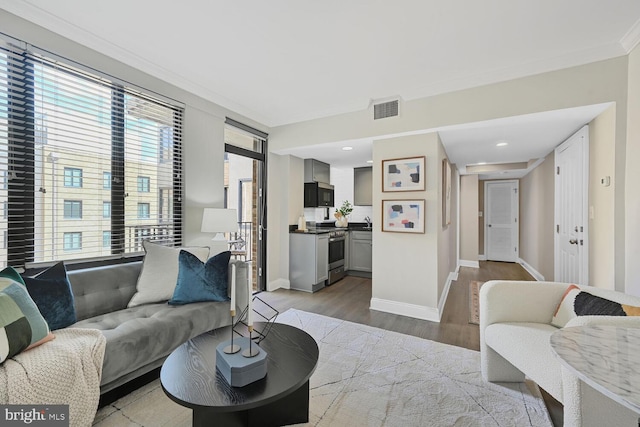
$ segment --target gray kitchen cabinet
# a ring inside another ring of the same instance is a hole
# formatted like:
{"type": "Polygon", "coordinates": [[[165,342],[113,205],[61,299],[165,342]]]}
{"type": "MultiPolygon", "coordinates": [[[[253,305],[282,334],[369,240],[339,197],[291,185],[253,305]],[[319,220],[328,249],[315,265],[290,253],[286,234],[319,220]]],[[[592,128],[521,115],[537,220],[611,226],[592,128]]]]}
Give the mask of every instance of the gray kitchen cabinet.
{"type": "Polygon", "coordinates": [[[350,263],[349,270],[367,272],[372,272],[372,232],[368,231],[351,231],[350,250],[350,263]]]}
{"type": "Polygon", "coordinates": [[[362,167],[358,168],[354,168],[354,205],[359,206],[372,206],[373,188],[373,176],[372,167],[362,167]]]}
{"type": "Polygon", "coordinates": [[[315,292],[323,288],[328,277],[328,250],[329,234],[290,233],[290,257],[289,270],[290,288],[308,292],[315,292]]]}
{"type": "Polygon", "coordinates": [[[351,236],[351,232],[347,232],[345,235],[344,259],[345,264],[344,265],[344,270],[347,271],[350,269],[350,258],[351,236]]]}
{"type": "Polygon", "coordinates": [[[330,184],[330,165],[326,163],[319,161],[315,159],[304,159],[304,182],[318,182],[323,183],[330,184]]]}

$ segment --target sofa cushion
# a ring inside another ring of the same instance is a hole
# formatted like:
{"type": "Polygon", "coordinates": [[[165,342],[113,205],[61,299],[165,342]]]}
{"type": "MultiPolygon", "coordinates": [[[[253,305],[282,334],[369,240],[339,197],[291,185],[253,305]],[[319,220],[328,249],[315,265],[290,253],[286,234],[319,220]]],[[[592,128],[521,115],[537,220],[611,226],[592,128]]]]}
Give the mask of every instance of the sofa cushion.
{"type": "Polygon", "coordinates": [[[550,336],[558,329],[548,324],[519,322],[497,323],[486,326],[484,336],[486,344],[506,359],[514,366],[536,382],[541,387],[559,401],[563,400],[561,371],[559,361],[553,353],[550,344],[550,336]]]}
{"type": "Polygon", "coordinates": [[[196,302],[211,301],[228,301],[228,268],[231,252],[227,251],[218,254],[210,258],[204,263],[195,256],[187,251],[180,251],[179,258],[179,270],[176,287],[173,296],[168,303],[171,305],[182,305],[196,302]]]}
{"type": "Polygon", "coordinates": [[[76,322],[76,314],[71,286],[68,279],[66,269],[62,261],[32,277],[23,276],[24,282],[30,295],[38,307],[41,313],[47,322],[51,330],[57,330],[68,326],[76,322]]]}
{"type": "Polygon", "coordinates": [[[136,291],[136,284],[142,268],[142,261],[136,261],[67,271],[68,277],[72,287],[78,321],[126,308],[129,302],[136,291]]]}
{"type": "Polygon", "coordinates": [[[175,289],[178,275],[178,259],[180,250],[186,250],[198,257],[203,262],[207,260],[209,253],[209,247],[177,248],[164,246],[147,241],[143,241],[143,246],[145,250],[145,255],[142,270],[138,279],[135,293],[128,304],[128,308],[143,304],[167,301],[172,297],[175,289]]]}
{"type": "Polygon", "coordinates": [[[551,321],[551,324],[557,327],[563,327],[572,319],[578,316],[640,316],[640,307],[623,304],[586,292],[576,285],[570,285],[566,290],[561,300],[551,321]]]}
{"type": "Polygon", "coordinates": [[[191,338],[213,329],[230,325],[229,302],[203,302],[180,306],[171,306],[166,303],[147,304],[117,311],[81,321],[73,325],[73,327],[100,329],[107,339],[106,350],[104,359],[101,385],[109,384],[124,375],[166,357],[177,347],[191,338]]]}
{"type": "Polygon", "coordinates": [[[50,333],[48,325],[22,283],[6,277],[0,277],[0,364],[8,358],[12,357],[27,349],[41,344],[54,338],[50,333]]]}

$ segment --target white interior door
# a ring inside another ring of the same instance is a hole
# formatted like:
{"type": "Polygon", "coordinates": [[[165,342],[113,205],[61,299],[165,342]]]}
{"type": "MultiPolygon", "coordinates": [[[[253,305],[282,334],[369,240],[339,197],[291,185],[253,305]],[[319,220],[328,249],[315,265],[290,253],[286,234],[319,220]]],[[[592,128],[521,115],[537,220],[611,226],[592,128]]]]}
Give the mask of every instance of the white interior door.
{"type": "Polygon", "coordinates": [[[555,216],[556,222],[555,245],[555,281],[588,285],[588,227],[587,216],[588,194],[588,127],[585,126],[568,139],[555,150],[556,177],[555,182],[555,216]]]}
{"type": "Polygon", "coordinates": [[[513,262],[517,261],[519,255],[518,232],[518,181],[510,180],[503,181],[485,181],[485,253],[488,260],[513,262]]]}

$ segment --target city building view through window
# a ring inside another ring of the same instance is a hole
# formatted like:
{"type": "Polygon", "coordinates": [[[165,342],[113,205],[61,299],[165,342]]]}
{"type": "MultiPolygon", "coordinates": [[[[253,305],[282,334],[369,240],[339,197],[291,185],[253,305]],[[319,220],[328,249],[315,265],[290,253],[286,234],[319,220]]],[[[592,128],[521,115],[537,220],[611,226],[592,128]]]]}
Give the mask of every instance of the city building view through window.
{"type": "Polygon", "coordinates": [[[229,247],[233,258],[245,261],[250,261],[251,275],[254,290],[259,290],[258,279],[259,227],[259,181],[261,161],[251,157],[251,153],[262,153],[264,141],[257,137],[228,126],[225,130],[225,143],[236,148],[229,150],[225,153],[224,173],[225,193],[225,208],[236,209],[238,213],[238,233],[228,233],[229,247]]]}
{"type": "Polygon", "coordinates": [[[6,266],[14,253],[27,264],[57,260],[83,259],[141,252],[144,238],[167,244],[180,244],[180,211],[175,204],[181,187],[180,150],[181,111],[124,88],[47,62],[29,61],[19,65],[10,55],[0,55],[0,180],[0,203],[3,208],[0,220],[0,264],[6,266]],[[18,101],[21,106],[20,114],[16,114],[18,101]]]}

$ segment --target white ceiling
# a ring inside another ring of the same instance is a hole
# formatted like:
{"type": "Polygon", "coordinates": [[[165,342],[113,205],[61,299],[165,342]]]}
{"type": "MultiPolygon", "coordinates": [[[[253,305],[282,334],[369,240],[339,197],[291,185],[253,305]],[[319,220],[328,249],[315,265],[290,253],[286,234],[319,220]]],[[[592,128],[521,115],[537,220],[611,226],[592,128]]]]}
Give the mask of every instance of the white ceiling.
{"type": "MultiPolygon", "coordinates": [[[[302,0],[193,0],[177,3],[172,0],[116,0],[102,1],[72,0],[0,0],[1,8],[270,127],[367,108],[371,100],[399,96],[407,100],[558,69],[627,54],[640,39],[640,0],[547,0],[525,1],[501,0],[394,0],[326,0],[313,2],[302,0]]],[[[564,124],[553,115],[537,117],[554,123],[523,123],[520,129],[515,121],[470,125],[461,130],[441,130],[447,152],[456,164],[501,161],[499,156],[485,158],[485,146],[501,136],[512,141],[511,151],[522,145],[520,156],[506,156],[507,149],[498,154],[519,161],[527,161],[562,141],[557,139],[580,126],[592,112],[581,111],[582,119],[571,118],[564,124]]],[[[370,155],[370,141],[352,141],[360,164],[370,155]]],[[[331,155],[339,162],[341,151],[331,155]]],[[[322,148],[329,154],[330,144],[322,148]]]]}

